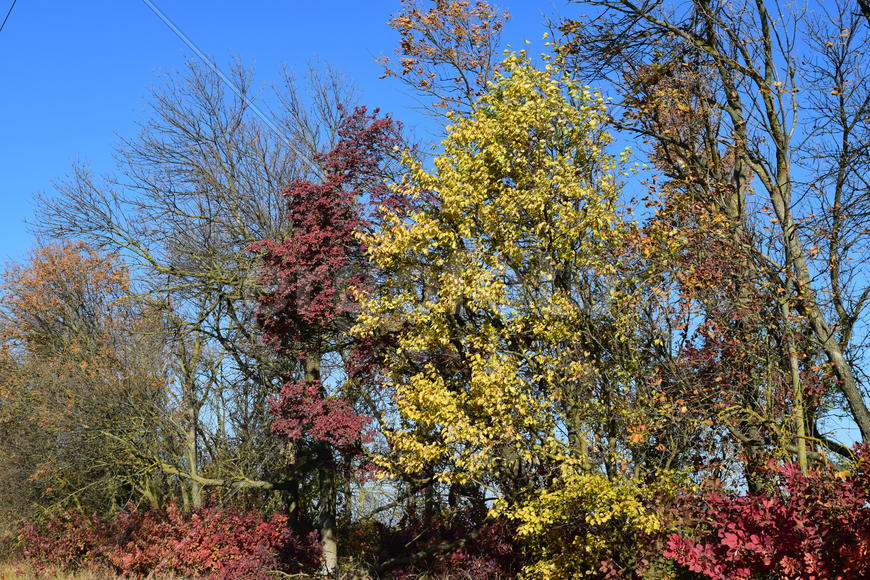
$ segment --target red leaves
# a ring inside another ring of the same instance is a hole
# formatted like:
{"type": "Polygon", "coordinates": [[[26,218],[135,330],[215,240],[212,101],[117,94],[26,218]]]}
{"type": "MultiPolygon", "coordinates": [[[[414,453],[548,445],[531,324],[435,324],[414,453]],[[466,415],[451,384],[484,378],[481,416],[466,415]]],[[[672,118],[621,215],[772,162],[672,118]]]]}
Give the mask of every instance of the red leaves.
{"type": "Polygon", "coordinates": [[[261,280],[268,290],[260,299],[258,318],[267,341],[282,350],[292,350],[304,342],[335,331],[333,323],[338,319],[353,315],[357,306],[351,291],[369,284],[371,267],[357,235],[370,226],[378,207],[400,208],[405,200],[388,188],[384,180],[385,164],[401,142],[398,125],[389,117],[377,118],[377,112],[370,114],[362,107],[345,116],[339,131],[340,139],[335,148],[321,158],[326,174],[321,185],[300,179],[291,183],[284,192],[293,231],[284,241],[265,240],[251,245],[249,250],[260,252],[262,261],[261,280]]]}
{"type": "Polygon", "coordinates": [[[296,566],[312,567],[319,558],[319,544],[314,537],[300,538],[293,536],[287,527],[287,516],[276,514],[268,520],[253,510],[244,511],[226,507],[210,506],[185,515],[171,503],[165,509],[142,512],[130,505],[113,519],[86,518],[77,514],[61,516],[50,520],[40,527],[28,523],[21,531],[26,557],[38,562],[60,566],[67,569],[98,564],[109,565],[123,575],[142,576],[158,574],[179,574],[188,577],[229,578],[269,578],[269,572],[279,567],[280,553],[289,548],[293,553],[296,566]]]}
{"type": "Polygon", "coordinates": [[[23,556],[39,564],[47,564],[67,569],[71,569],[79,566],[99,552],[105,536],[105,532],[98,519],[86,517],[76,513],[62,514],[45,522],[41,527],[26,521],[19,532],[24,549],[23,556]]]}
{"type": "Polygon", "coordinates": [[[351,287],[365,284],[367,268],[363,260],[362,249],[356,237],[362,223],[355,205],[355,195],[341,189],[340,184],[332,180],[320,186],[306,181],[296,181],[285,192],[294,229],[292,234],[282,242],[266,240],[251,246],[262,254],[261,280],[269,290],[260,299],[258,317],[267,341],[280,348],[288,349],[313,333],[325,333],[334,319],[354,312],[356,305],[349,291],[351,287]]]}
{"type": "Polygon", "coordinates": [[[407,206],[408,198],[396,192],[386,184],[384,177],[389,173],[390,160],[404,150],[405,144],[400,134],[401,125],[388,116],[379,118],[377,108],[370,114],[365,107],[357,107],[349,114],[345,116],[338,131],[340,139],[332,151],[322,157],[327,174],[347,188],[356,192],[358,196],[365,195],[370,209],[374,211],[382,207],[394,210],[400,210],[407,206]]]}
{"type": "Polygon", "coordinates": [[[780,578],[863,578],[870,568],[870,489],[865,471],[867,459],[866,451],[860,450],[857,469],[844,480],[829,470],[814,471],[804,477],[793,464],[775,470],[782,479],[782,492],[729,497],[709,493],[698,508],[698,515],[706,524],[707,530],[698,540],[675,534],[670,538],[665,554],[694,572],[716,579],[753,578],[770,575],[780,578]]]}
{"type": "MultiPolygon", "coordinates": [[[[400,144],[399,126],[388,117],[378,118],[376,111],[370,115],[364,108],[357,108],[343,119],[339,132],[340,139],[333,150],[320,158],[326,173],[322,184],[297,179],[284,191],[293,232],[283,241],[264,240],[250,247],[262,255],[261,280],[268,290],[261,296],[258,318],[267,341],[281,351],[294,354],[301,359],[324,356],[323,345],[333,343],[340,336],[350,342],[343,334],[358,307],[352,291],[367,286],[372,278],[372,269],[359,238],[360,233],[371,226],[379,208],[399,209],[406,203],[385,184],[386,167],[400,144]]],[[[346,450],[361,441],[363,429],[370,419],[354,412],[349,401],[329,396],[322,382],[288,381],[273,402],[271,411],[276,417],[272,431],[294,441],[306,436],[346,450]]]]}
{"type": "Polygon", "coordinates": [[[143,513],[130,512],[122,514],[115,522],[121,537],[126,538],[107,552],[107,559],[124,574],[151,574],[158,572],[170,572],[215,578],[254,578],[267,577],[267,572],[278,566],[278,554],[290,537],[286,516],[276,514],[268,521],[254,511],[239,511],[226,507],[207,507],[188,515],[180,513],[173,504],[164,510],[143,513]]]}
{"type": "Polygon", "coordinates": [[[270,411],[276,417],[272,425],[272,431],[291,440],[301,439],[305,434],[316,440],[326,442],[340,448],[346,448],[358,443],[363,439],[363,430],[370,418],[355,413],[347,402],[340,398],[326,398],[320,382],[294,381],[284,385],[278,398],[274,400],[270,411]]]}

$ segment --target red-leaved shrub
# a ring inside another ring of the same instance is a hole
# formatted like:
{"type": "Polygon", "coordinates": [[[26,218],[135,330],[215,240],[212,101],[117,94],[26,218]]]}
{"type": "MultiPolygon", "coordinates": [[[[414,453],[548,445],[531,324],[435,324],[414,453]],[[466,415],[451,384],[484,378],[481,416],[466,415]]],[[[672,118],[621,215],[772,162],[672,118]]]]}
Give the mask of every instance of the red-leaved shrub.
{"type": "Polygon", "coordinates": [[[830,469],[818,469],[804,475],[793,465],[771,467],[781,480],[781,489],[775,492],[730,496],[714,493],[707,494],[697,508],[697,516],[702,523],[703,533],[694,538],[676,534],[670,537],[665,554],[693,572],[715,579],[730,579],[772,577],[788,579],[807,578],[870,578],[870,478],[868,472],[870,458],[865,447],[857,450],[857,463],[851,472],[843,478],[830,469]]]}
{"type": "Polygon", "coordinates": [[[258,578],[266,576],[266,572],[278,567],[278,555],[289,537],[286,515],[275,515],[268,521],[254,511],[240,511],[226,507],[209,506],[189,515],[183,514],[172,504],[164,510],[146,512],[142,515],[131,512],[116,520],[120,532],[117,543],[107,554],[108,560],[122,573],[143,575],[154,572],[172,572],[192,576],[206,576],[212,578],[258,578]]]}
{"type": "Polygon", "coordinates": [[[60,516],[50,519],[40,526],[28,524],[21,530],[25,557],[37,563],[72,568],[110,565],[119,573],[135,577],[157,574],[177,574],[189,577],[203,577],[217,579],[250,579],[269,578],[269,571],[285,567],[294,569],[314,567],[318,561],[320,547],[316,537],[297,537],[287,528],[287,516],[277,514],[267,519],[254,510],[243,511],[224,506],[208,506],[191,513],[182,513],[173,503],[163,509],[142,511],[130,506],[109,521],[75,514],[60,516]]]}
{"type": "Polygon", "coordinates": [[[106,532],[104,527],[96,517],[87,517],[77,513],[61,513],[39,525],[27,521],[19,531],[24,547],[23,556],[38,565],[48,565],[67,570],[85,566],[100,559],[105,544],[106,532]]]}

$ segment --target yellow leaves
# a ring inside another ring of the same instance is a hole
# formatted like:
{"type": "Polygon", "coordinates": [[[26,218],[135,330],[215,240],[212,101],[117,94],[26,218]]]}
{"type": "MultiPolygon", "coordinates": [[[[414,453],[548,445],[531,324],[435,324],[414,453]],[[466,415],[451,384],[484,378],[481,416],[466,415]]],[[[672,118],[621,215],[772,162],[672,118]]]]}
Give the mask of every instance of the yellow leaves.
{"type": "MultiPolygon", "coordinates": [[[[635,420],[599,391],[603,362],[595,360],[593,332],[607,332],[630,344],[629,321],[640,297],[638,291],[612,284],[625,242],[638,236],[617,212],[616,159],[604,152],[611,138],[600,129],[606,117],[601,96],[561,75],[556,67],[536,70],[523,53],[509,53],[488,91],[467,114],[453,113],[441,154],[434,159],[431,171],[406,158],[407,177],[402,185],[421,202],[417,212],[405,218],[389,220],[381,230],[365,236],[372,261],[389,275],[362,300],[356,334],[395,336],[395,346],[386,355],[386,384],[396,392],[398,425],[391,435],[393,455],[382,463],[397,474],[433,470],[439,482],[495,481],[498,494],[499,469],[561,474],[545,488],[525,490],[525,500],[494,503],[493,511],[514,519],[542,556],[532,577],[566,577],[566,571],[582,569],[602,550],[600,529],[612,525],[638,531],[654,529],[659,523],[644,507],[630,481],[616,483],[583,468],[587,454],[580,442],[603,413],[615,413],[636,427],[632,434],[640,444],[654,428],[635,420]],[[547,528],[581,526],[563,562],[546,546],[547,528]]],[[[665,247],[681,245],[680,232],[659,231],[665,247]]],[[[619,382],[620,368],[607,368],[611,382],[619,382]]]]}
{"type": "Polygon", "coordinates": [[[661,524],[653,512],[645,506],[637,488],[630,481],[616,482],[608,480],[604,475],[563,467],[559,484],[556,488],[540,492],[523,506],[512,510],[505,502],[496,507],[500,514],[515,519],[518,523],[518,534],[536,553],[537,561],[523,570],[523,578],[564,578],[595,574],[609,541],[619,536],[633,533],[642,534],[651,533],[660,529],[661,524]],[[551,534],[554,529],[562,530],[560,534],[551,534]],[[567,548],[565,543],[570,537],[571,545],[567,548]]]}

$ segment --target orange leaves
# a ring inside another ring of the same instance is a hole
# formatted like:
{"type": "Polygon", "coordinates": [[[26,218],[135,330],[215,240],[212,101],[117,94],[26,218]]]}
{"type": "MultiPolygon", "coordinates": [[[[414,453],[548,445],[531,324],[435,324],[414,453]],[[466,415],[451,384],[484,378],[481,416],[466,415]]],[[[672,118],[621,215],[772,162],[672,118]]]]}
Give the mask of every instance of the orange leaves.
{"type": "Polygon", "coordinates": [[[389,21],[389,25],[399,33],[401,37],[397,53],[401,67],[400,73],[391,69],[389,56],[378,59],[385,67],[385,76],[397,76],[418,90],[436,97],[435,105],[460,102],[470,105],[474,98],[482,92],[496,67],[493,57],[496,51],[498,34],[508,17],[507,13],[498,14],[486,1],[455,0],[434,2],[428,9],[419,0],[403,0],[401,12],[389,21]]]}
{"type": "Polygon", "coordinates": [[[119,300],[129,291],[129,279],[126,270],[116,258],[88,251],[82,243],[69,242],[62,244],[45,246],[36,250],[27,266],[17,265],[8,269],[2,276],[0,303],[7,314],[8,323],[0,327],[0,335],[32,347],[62,343],[65,348],[77,349],[75,335],[86,328],[93,329],[95,318],[116,310],[119,306],[119,300]]]}
{"type": "Polygon", "coordinates": [[[633,426],[629,427],[628,432],[628,439],[631,443],[638,444],[646,440],[648,435],[647,434],[647,426],[643,424],[633,426]]]}

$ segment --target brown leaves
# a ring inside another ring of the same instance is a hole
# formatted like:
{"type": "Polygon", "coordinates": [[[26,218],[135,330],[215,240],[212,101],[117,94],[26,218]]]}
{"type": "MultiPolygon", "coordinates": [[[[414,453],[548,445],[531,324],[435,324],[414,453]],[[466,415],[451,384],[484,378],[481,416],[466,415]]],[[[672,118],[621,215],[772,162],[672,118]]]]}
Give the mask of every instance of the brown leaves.
{"type": "Polygon", "coordinates": [[[496,68],[494,56],[498,43],[498,35],[508,17],[507,12],[499,14],[486,1],[452,0],[439,0],[426,10],[419,0],[403,0],[401,12],[390,20],[389,25],[400,33],[401,38],[397,52],[402,71],[397,72],[390,67],[391,59],[385,56],[378,60],[385,66],[385,76],[396,76],[416,89],[435,98],[434,107],[438,108],[447,103],[454,105],[469,106],[484,89],[496,68]]]}
{"type": "Polygon", "coordinates": [[[84,332],[97,330],[100,325],[97,319],[105,315],[111,317],[112,312],[120,313],[124,308],[124,298],[129,290],[129,279],[126,270],[116,258],[88,251],[82,243],[70,242],[58,245],[48,245],[36,250],[28,266],[12,266],[4,273],[0,285],[3,295],[0,299],[5,315],[6,323],[0,326],[0,337],[16,341],[28,350],[51,346],[60,346],[74,353],[80,346],[79,341],[84,332]]]}

